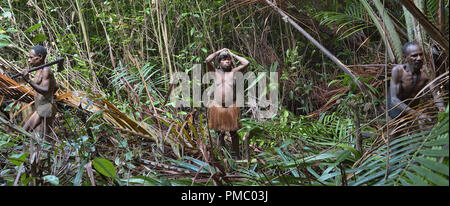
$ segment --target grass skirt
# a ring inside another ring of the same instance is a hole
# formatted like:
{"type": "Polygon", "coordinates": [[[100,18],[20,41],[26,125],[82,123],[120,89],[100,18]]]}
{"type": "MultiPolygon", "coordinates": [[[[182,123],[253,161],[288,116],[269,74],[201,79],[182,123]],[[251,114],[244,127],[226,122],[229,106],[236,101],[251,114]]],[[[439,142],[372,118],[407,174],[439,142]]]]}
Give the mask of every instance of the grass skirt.
{"type": "Polygon", "coordinates": [[[240,122],[239,124],[239,121],[241,117],[240,108],[235,105],[237,104],[234,104],[230,107],[229,107],[212,106],[208,108],[208,128],[211,129],[218,131],[235,131],[241,128],[242,126],[240,122]]]}

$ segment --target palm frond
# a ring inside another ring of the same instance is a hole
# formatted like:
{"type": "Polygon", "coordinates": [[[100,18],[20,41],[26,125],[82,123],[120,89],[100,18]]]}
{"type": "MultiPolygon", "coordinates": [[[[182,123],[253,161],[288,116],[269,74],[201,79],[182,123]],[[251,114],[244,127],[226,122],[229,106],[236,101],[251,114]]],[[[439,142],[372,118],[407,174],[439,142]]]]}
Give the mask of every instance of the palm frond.
{"type": "Polygon", "coordinates": [[[401,43],[399,35],[395,29],[393,21],[389,15],[389,11],[383,5],[380,0],[373,0],[374,4],[377,9],[379,14],[382,18],[382,22],[384,25],[383,29],[385,33],[379,33],[382,35],[386,35],[394,51],[393,52],[395,56],[396,62],[401,63],[403,59],[402,48],[402,43],[401,43]]]}
{"type": "Polygon", "coordinates": [[[388,52],[389,58],[392,62],[401,62],[402,55],[401,52],[401,44],[398,35],[392,25],[392,20],[390,18],[381,4],[379,0],[374,1],[379,12],[382,16],[382,19],[377,15],[370,5],[366,0],[360,0],[361,3],[366,10],[369,15],[377,28],[384,42],[388,52]],[[389,20],[391,24],[388,24],[389,20]]]}
{"type": "Polygon", "coordinates": [[[333,28],[337,23],[336,27],[337,27],[336,31],[339,35],[339,40],[342,40],[351,36],[363,30],[374,26],[373,22],[369,21],[366,16],[364,9],[358,4],[352,4],[343,12],[336,12],[324,11],[320,12],[313,17],[320,19],[320,23],[328,26],[333,28]]]}

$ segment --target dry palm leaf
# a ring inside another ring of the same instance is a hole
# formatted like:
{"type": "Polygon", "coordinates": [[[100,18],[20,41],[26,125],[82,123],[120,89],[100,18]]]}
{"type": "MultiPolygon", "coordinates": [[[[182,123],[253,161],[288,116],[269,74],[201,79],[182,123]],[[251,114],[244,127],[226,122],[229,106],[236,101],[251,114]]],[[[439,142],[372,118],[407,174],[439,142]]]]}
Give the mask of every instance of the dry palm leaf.
{"type": "MultiPolygon", "coordinates": [[[[98,94],[90,94],[80,91],[70,91],[68,92],[58,92],[55,99],[57,103],[62,103],[74,108],[81,108],[85,111],[93,113],[103,113],[103,118],[121,132],[121,133],[136,136],[150,140],[154,142],[159,142],[172,147],[174,153],[180,156],[180,146],[186,151],[196,150],[196,144],[190,137],[186,137],[187,133],[182,127],[182,124],[159,117],[162,120],[168,125],[169,130],[165,132],[160,131],[155,127],[144,122],[138,122],[122,112],[110,102],[98,94]]],[[[0,95],[1,99],[11,99],[22,102],[29,103],[11,116],[14,117],[19,113],[28,107],[33,104],[33,90],[30,88],[19,84],[13,80],[3,75],[0,75],[0,95]]]]}

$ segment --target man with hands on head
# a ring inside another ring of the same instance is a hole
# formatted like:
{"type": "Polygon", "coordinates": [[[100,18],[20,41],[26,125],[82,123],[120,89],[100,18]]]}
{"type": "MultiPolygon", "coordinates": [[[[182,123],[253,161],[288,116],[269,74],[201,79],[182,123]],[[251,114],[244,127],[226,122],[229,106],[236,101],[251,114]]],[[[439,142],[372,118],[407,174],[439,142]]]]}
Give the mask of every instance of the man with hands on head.
{"type": "Polygon", "coordinates": [[[235,92],[234,75],[235,73],[244,69],[249,66],[249,61],[244,58],[230,52],[226,47],[209,55],[206,59],[207,67],[209,71],[215,71],[214,92],[214,101],[210,102],[208,106],[208,128],[215,130],[218,134],[218,143],[219,147],[223,147],[225,134],[228,130],[232,138],[232,144],[233,156],[240,159],[239,142],[239,137],[237,130],[241,128],[241,124],[238,122],[241,116],[240,109],[236,104],[235,92]],[[239,66],[233,68],[232,57],[236,58],[240,62],[239,66]],[[218,66],[214,68],[212,61],[217,57],[218,66]]]}

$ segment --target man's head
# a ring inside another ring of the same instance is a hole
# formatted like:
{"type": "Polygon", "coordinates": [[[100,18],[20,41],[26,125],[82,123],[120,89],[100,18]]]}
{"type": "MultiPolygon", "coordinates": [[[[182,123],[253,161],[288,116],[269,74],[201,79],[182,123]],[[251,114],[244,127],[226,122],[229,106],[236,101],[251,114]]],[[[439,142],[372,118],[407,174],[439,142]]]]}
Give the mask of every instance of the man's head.
{"type": "Polygon", "coordinates": [[[47,56],[47,51],[45,47],[39,45],[35,45],[37,46],[32,47],[29,53],[28,62],[31,65],[29,66],[35,67],[41,65],[45,62],[46,54],[47,56]]]}
{"type": "Polygon", "coordinates": [[[220,53],[217,58],[217,62],[218,62],[220,67],[223,69],[227,69],[231,68],[232,62],[231,55],[226,51],[224,51],[220,53]]]}
{"type": "Polygon", "coordinates": [[[424,59],[423,53],[421,48],[417,42],[408,42],[404,44],[402,48],[402,52],[404,56],[406,61],[410,68],[411,70],[412,68],[413,72],[421,69],[423,64],[423,57],[424,59]]]}

